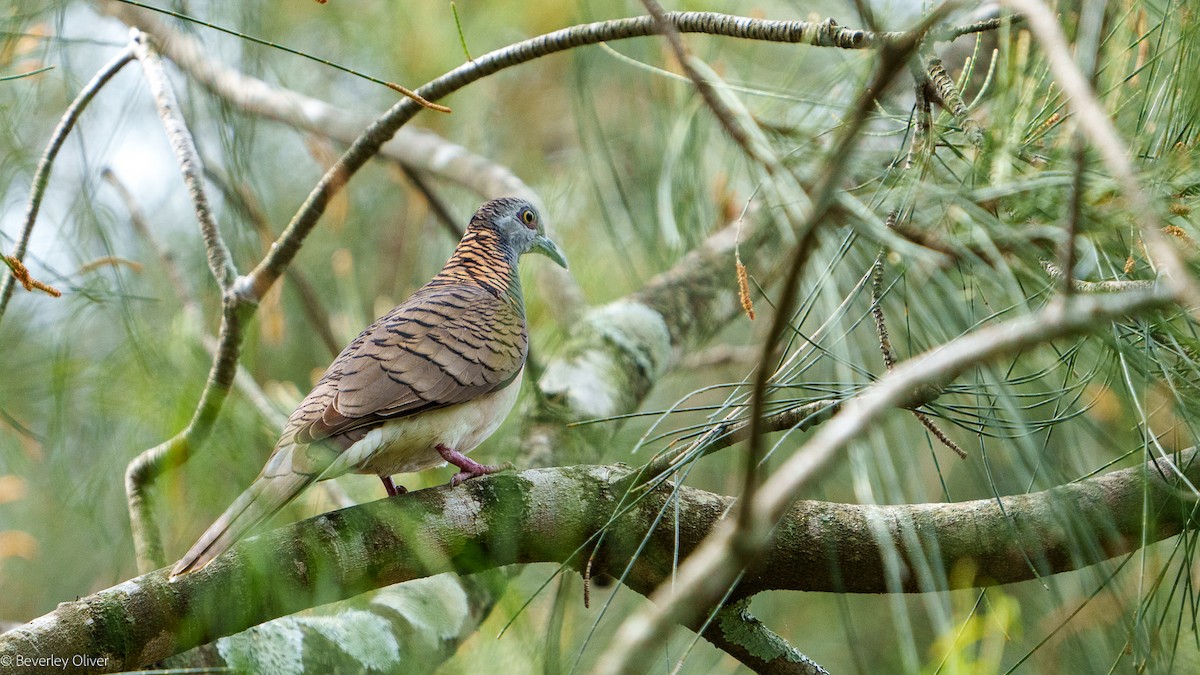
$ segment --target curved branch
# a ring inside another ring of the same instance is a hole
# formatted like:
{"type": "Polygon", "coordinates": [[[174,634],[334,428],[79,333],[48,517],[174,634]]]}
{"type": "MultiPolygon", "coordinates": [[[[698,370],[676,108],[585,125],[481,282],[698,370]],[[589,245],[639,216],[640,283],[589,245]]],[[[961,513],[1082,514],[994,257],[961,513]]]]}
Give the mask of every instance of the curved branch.
{"type": "MultiPolygon", "coordinates": [[[[347,144],[352,143],[370,122],[370,118],[335,106],[327,102],[254,78],[221,63],[196,38],[173,29],[150,12],[113,0],[98,4],[100,11],[131,26],[135,25],[153,36],[164,54],[189,77],[216,96],[248,114],[267,118],[347,144]]],[[[534,191],[508,169],[426,130],[404,128],[380,148],[380,155],[411,169],[427,173],[458,184],[488,198],[512,195],[535,199],[534,191]]]]}
{"type": "MultiPolygon", "coordinates": [[[[10,259],[21,261],[24,257],[57,154],[83,111],[101,88],[127,64],[134,59],[133,45],[125,48],[97,72],[68,107],[52,134],[46,149],[39,160],[33,180],[22,233],[10,259]]],[[[12,273],[3,275],[0,285],[0,318],[2,318],[13,290],[16,278],[12,273]]]]}
{"type": "Polygon", "coordinates": [[[195,448],[207,438],[237,375],[243,324],[247,319],[245,305],[233,293],[224,296],[222,320],[209,374],[193,415],[187,426],[170,439],[141,453],[126,466],[125,485],[136,558],[139,571],[148,571],[164,564],[166,560],[158,530],[154,522],[153,507],[147,490],[158,476],[185,463],[195,448]]]}
{"type": "MultiPolygon", "coordinates": [[[[424,108],[411,98],[404,98],[371,124],[320,180],[269,253],[248,277],[244,291],[258,298],[273,284],[298,251],[303,241],[319,219],[331,198],[366,161],[405,124],[424,108]]],[[[657,20],[650,15],[574,26],[545,34],[493,51],[455,69],[417,89],[415,93],[427,101],[436,101],[486,76],[535,59],[589,44],[653,35],[659,32],[657,20]]],[[[834,22],[772,21],[705,12],[672,12],[664,18],[677,31],[685,33],[704,33],[744,39],[857,49],[875,48],[912,39],[911,33],[878,33],[842,28],[834,22]]],[[[957,36],[953,28],[946,36],[957,36]]]]}
{"type": "MultiPolygon", "coordinates": [[[[1175,304],[1175,293],[1162,286],[1150,291],[1074,298],[1070,303],[1053,303],[1042,311],[1003,322],[970,333],[902,363],[858,395],[846,401],[840,411],[792,455],[760,488],[737,525],[724,522],[679,568],[672,585],[690,590],[687,596],[672,593],[666,586],[651,597],[659,603],[643,609],[625,621],[618,635],[618,644],[644,644],[655,635],[661,635],[671,623],[687,623],[711,610],[749,564],[754,564],[771,550],[778,525],[786,519],[804,485],[822,471],[842,448],[861,436],[886,410],[911,402],[920,392],[951,382],[968,369],[1006,354],[1014,353],[1060,337],[1087,332],[1117,318],[1156,310],[1175,304]]],[[[602,672],[615,672],[624,666],[622,650],[610,651],[599,666],[602,672]]],[[[879,522],[863,521],[858,537],[868,536],[879,522]]],[[[995,549],[995,541],[973,540],[983,553],[995,549]]],[[[1168,463],[1160,467],[1189,484],[1178,469],[1168,463]]],[[[1002,531],[991,533],[997,542],[1006,538],[1002,531]]]]}
{"type": "MultiPolygon", "coordinates": [[[[0,657],[87,654],[110,657],[92,672],[135,668],[263,622],[380,587],[446,572],[468,574],[507,565],[548,561],[578,565],[577,553],[613,515],[631,470],[624,467],[594,466],[535,470],[484,477],[455,488],[432,488],[319,516],[243,541],[203,570],[168,583],[165,569],[146,574],[59,608],[0,637],[0,657]],[[230,589],[254,589],[254,603],[243,602],[230,589]]],[[[1178,456],[1170,468],[1163,459],[1037,493],[961,503],[882,506],[800,501],[787,510],[771,547],[748,569],[731,600],[770,590],[870,593],[943,591],[923,584],[927,576],[908,572],[926,564],[949,569],[960,559],[973,559],[979,568],[972,586],[1012,583],[1085,567],[1192,528],[1196,501],[1181,489],[1175,471],[1200,481],[1196,451],[1178,456]],[[903,566],[898,575],[888,561],[896,560],[903,566]],[[1144,518],[1153,530],[1142,532],[1144,518]]],[[[615,518],[593,563],[593,572],[622,570],[661,508],[668,513],[633,566],[626,585],[647,596],[672,574],[676,541],[681,558],[693,552],[718,525],[733,498],[681,487],[674,502],[670,485],[651,491],[643,505],[615,518]]]]}

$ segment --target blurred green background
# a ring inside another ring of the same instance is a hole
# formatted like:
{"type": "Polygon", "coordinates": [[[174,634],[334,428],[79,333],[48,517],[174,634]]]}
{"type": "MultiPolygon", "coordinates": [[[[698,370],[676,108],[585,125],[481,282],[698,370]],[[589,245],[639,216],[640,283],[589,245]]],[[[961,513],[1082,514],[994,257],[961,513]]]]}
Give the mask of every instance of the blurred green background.
{"type": "MultiPolygon", "coordinates": [[[[21,622],[136,574],[122,479],[128,460],[180,431],[190,417],[211,362],[200,336],[216,331],[220,304],[188,201],[140,71],[134,63],[97,96],[62,150],[26,260],[34,276],[65,291],[59,300],[18,290],[0,324],[0,621],[21,622]],[[129,209],[102,175],[108,169],[130,191],[200,303],[199,317],[187,315],[151,245],[130,225],[129,209]]],[[[924,351],[986,321],[1041,307],[1058,283],[1039,264],[1056,258],[1077,167],[1068,112],[1036,45],[1022,30],[1006,29],[941,50],[988,136],[983,148],[970,147],[953,118],[934,108],[936,146],[927,166],[905,172],[914,105],[910,80],[882,96],[844,179],[840,205],[862,210],[829,224],[804,282],[792,349],[801,365],[783,377],[778,402],[853,392],[884,371],[861,282],[882,243],[871,235],[890,209],[902,208],[910,228],[955,246],[955,259],[912,246],[889,254],[884,305],[900,358],[924,351]],[[803,340],[828,320],[815,350],[803,340]]],[[[445,99],[453,114],[422,113],[414,123],[509,168],[540,194],[587,302],[598,305],[634,291],[751,203],[763,209],[754,172],[686,82],[661,40],[647,38],[579,49],[501,72],[445,99]]],[[[960,462],[908,414],[898,410],[857,444],[806,498],[872,503],[955,501],[1042,490],[1112,466],[1136,464],[1153,439],[1170,450],[1194,444],[1196,335],[1186,322],[1169,318],[1118,324],[1089,339],[1065,341],[965,375],[931,410],[971,458],[960,462]]],[[[1198,665],[1191,536],[1150,546],[1130,559],[1004,588],[883,597],[771,592],[754,600],[756,615],[831,672],[1030,672],[1104,672],[1141,667],[1153,672],[1190,672],[1198,665]]],[[[1180,250],[1194,250],[1200,62],[1196,9],[1188,3],[1108,2],[1101,30],[1089,35],[1071,4],[1059,8],[1070,40],[1097,44],[1096,90],[1131,147],[1144,187],[1161,207],[1180,250]]],[[[293,264],[308,280],[342,343],[439,270],[455,243],[395,165],[376,161],[358,173],[328,211],[293,264]]],[[[0,251],[13,251],[37,158],[62,112],[86,81],[125,44],[128,29],[87,2],[17,0],[0,12],[0,77],[55,66],[43,74],[0,82],[0,251]]],[[[197,0],[162,5],[413,88],[465,61],[449,2],[220,3],[197,0]]],[[[810,184],[877,58],[875,54],[687,35],[688,46],[732,85],[790,168],[810,184]]],[[[206,162],[224,182],[250,194],[277,234],[341,148],[336,142],[236,109],[172,69],[183,110],[206,162]]],[[[200,455],[161,484],[167,554],[178,555],[259,470],[279,431],[235,391],[200,455]]],[[[330,361],[290,281],[271,291],[250,328],[241,362],[281,411],[288,412],[330,361]]],[[[194,24],[160,17],[242,72],[371,117],[389,108],[397,95],[364,79],[194,24]]],[[[1091,280],[1153,279],[1132,215],[1096,156],[1086,152],[1077,276],[1091,280]]],[[[503,663],[511,673],[541,669],[552,595],[541,593],[500,639],[496,635],[555,568],[530,565],[492,616],[442,671],[469,672],[503,663]]],[[[463,2],[456,5],[471,56],[571,24],[641,14],[638,2],[463,2]]],[[[562,637],[565,659],[593,663],[623,616],[645,599],[620,590],[607,612],[570,602],[562,637]]],[[[658,385],[643,410],[654,414],[700,387],[743,380],[757,350],[735,349],[714,366],[697,353],[658,385]]],[[[866,27],[853,2],[683,3],[667,8],[719,11],[776,19],[836,17],[844,25],[866,27]]],[[[266,248],[241,205],[210,183],[210,195],[239,270],[249,270],[266,248]]],[[[684,673],[735,672],[740,665],[681,629],[647,672],[666,672],[691,648],[684,673]]],[[[537,257],[523,266],[535,359],[549,358],[565,336],[531,277],[537,257]]],[[[738,446],[702,460],[687,483],[726,495],[742,488],[738,446]]],[[[639,463],[665,440],[629,454],[657,414],[609,424],[617,437],[587,461],[639,463]]],[[[734,320],[712,345],[757,346],[778,289],[756,276],[758,321],[734,320]]],[[[483,199],[459,186],[436,180],[433,186],[461,224],[483,199]]],[[[517,431],[511,423],[476,453],[488,461],[515,458],[517,431]]],[[[903,28],[919,16],[913,2],[872,4],[886,28],[903,28]]],[[[332,507],[317,490],[284,516],[303,518],[332,507]]],[[[364,500],[383,496],[374,478],[351,477],[347,489],[364,500]]],[[[700,410],[656,420],[662,432],[706,421],[700,410]]],[[[806,436],[796,432],[781,439],[768,464],[777,466],[806,436]]],[[[714,406],[725,400],[729,388],[691,396],[686,406],[714,406]]],[[[404,479],[410,489],[446,482],[447,470],[404,479]]],[[[971,577],[969,568],[934,572],[971,577]]]]}

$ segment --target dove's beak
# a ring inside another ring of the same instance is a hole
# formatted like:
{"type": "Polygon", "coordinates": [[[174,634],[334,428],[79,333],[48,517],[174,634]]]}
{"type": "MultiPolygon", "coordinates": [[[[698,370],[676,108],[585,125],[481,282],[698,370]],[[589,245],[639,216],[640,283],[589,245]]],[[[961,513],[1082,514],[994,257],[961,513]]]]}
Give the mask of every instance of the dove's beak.
{"type": "Polygon", "coordinates": [[[532,245],[531,250],[539,252],[548,257],[564,269],[568,269],[568,264],[564,254],[552,240],[542,234],[538,234],[535,238],[532,245]]]}

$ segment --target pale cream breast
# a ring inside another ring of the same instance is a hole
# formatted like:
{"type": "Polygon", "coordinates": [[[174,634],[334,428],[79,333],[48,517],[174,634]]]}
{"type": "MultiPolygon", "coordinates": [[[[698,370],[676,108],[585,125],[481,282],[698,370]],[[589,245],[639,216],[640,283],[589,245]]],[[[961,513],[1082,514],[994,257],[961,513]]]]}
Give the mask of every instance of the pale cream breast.
{"type": "Polygon", "coordinates": [[[352,472],[384,476],[415,472],[446,463],[435,448],[439,443],[464,454],[469,453],[497,430],[509,413],[519,394],[523,369],[508,386],[466,402],[398,419],[373,430],[340,454],[324,475],[330,477],[352,472]]]}

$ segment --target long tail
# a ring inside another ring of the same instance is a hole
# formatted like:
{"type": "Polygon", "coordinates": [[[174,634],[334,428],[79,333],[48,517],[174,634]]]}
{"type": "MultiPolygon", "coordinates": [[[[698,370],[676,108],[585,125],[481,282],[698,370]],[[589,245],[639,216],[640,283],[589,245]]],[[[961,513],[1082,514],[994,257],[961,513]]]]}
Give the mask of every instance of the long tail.
{"type": "Polygon", "coordinates": [[[171,578],[199,570],[231,546],[249,531],[276,513],[312,482],[318,478],[317,474],[290,472],[269,476],[261,474],[206,531],[176,565],[171,572],[171,578]]]}

